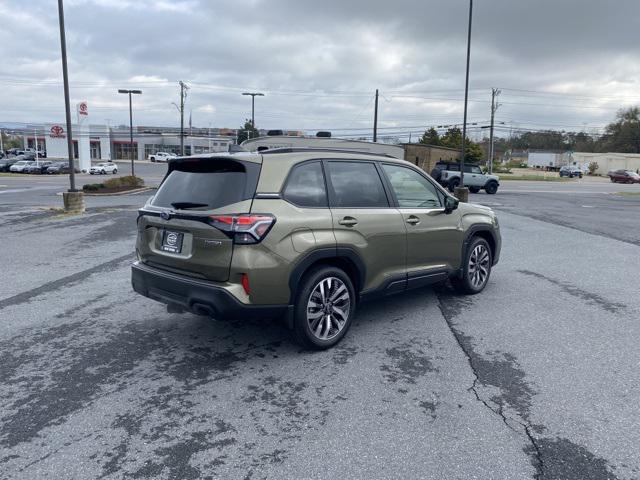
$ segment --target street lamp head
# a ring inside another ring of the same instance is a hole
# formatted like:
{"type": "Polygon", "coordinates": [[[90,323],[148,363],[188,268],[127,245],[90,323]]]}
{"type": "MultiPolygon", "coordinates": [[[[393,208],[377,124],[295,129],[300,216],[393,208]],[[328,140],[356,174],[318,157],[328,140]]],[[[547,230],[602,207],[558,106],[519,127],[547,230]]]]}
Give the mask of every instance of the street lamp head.
{"type": "Polygon", "coordinates": [[[129,91],[124,89],[120,89],[119,88],[118,93],[123,94],[128,94],[129,92],[129,91]]]}
{"type": "Polygon", "coordinates": [[[142,91],[140,90],[130,90],[130,93],[135,94],[142,94],[142,91]]]}
{"type": "Polygon", "coordinates": [[[142,94],[142,91],[140,90],[132,90],[124,89],[120,89],[119,88],[118,93],[125,94],[142,94]]]}

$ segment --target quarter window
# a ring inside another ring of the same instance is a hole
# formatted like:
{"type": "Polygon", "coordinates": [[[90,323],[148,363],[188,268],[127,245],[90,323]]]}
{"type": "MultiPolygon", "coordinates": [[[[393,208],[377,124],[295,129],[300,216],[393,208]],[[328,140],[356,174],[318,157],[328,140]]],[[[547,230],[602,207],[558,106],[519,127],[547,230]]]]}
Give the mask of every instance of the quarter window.
{"type": "Polygon", "coordinates": [[[387,164],[383,164],[383,168],[390,182],[397,199],[399,207],[410,208],[437,208],[442,206],[441,199],[435,186],[416,171],[405,167],[387,164]]]}
{"type": "Polygon", "coordinates": [[[329,161],[328,166],[328,173],[333,195],[332,206],[338,208],[383,208],[389,206],[382,182],[374,164],[366,162],[341,162],[329,161]]]}
{"type": "Polygon", "coordinates": [[[327,197],[323,173],[320,162],[313,162],[296,166],[292,172],[283,193],[286,200],[298,206],[305,207],[327,207],[327,197]]]}

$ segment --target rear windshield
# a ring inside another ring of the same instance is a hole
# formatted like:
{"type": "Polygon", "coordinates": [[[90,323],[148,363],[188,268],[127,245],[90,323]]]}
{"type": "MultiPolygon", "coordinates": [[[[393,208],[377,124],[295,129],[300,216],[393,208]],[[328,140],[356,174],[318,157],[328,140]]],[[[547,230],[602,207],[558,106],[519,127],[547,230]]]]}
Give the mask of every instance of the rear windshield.
{"type": "Polygon", "coordinates": [[[260,165],[256,163],[225,159],[205,159],[203,160],[184,160],[172,165],[169,173],[159,188],[152,201],[152,205],[161,207],[182,209],[203,210],[218,208],[245,200],[253,198],[259,177],[260,165]]]}

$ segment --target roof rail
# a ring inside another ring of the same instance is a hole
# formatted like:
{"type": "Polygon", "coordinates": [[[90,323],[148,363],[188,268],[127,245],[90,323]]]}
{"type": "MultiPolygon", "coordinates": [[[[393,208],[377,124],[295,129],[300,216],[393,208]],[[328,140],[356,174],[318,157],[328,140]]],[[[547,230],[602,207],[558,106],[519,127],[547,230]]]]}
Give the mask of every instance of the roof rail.
{"type": "Polygon", "coordinates": [[[399,159],[398,157],[385,153],[377,153],[358,150],[324,147],[283,147],[281,148],[277,148],[265,150],[258,152],[263,155],[283,153],[319,152],[325,152],[348,153],[376,156],[388,158],[399,159]]]}

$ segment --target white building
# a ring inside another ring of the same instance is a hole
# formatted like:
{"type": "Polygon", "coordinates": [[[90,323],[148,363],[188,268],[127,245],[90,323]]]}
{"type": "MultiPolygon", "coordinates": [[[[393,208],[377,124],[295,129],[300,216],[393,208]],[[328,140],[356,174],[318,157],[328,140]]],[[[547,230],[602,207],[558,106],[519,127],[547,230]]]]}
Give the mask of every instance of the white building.
{"type": "MultiPolygon", "coordinates": [[[[84,171],[89,171],[92,161],[126,160],[130,158],[131,143],[129,128],[121,127],[112,128],[106,125],[72,124],[72,135],[74,158],[78,159],[78,167],[84,171]]],[[[23,130],[24,147],[36,148],[35,138],[37,138],[38,151],[46,151],[48,159],[68,159],[67,133],[66,124],[62,122],[26,126],[23,130]]],[[[173,130],[160,127],[134,127],[133,138],[134,159],[145,160],[151,154],[161,151],[180,154],[180,135],[165,132],[173,130]]],[[[209,152],[226,152],[234,141],[232,136],[210,136],[200,133],[196,135],[185,135],[184,140],[185,155],[209,152]]]]}
{"type": "Polygon", "coordinates": [[[640,170],[640,154],[622,153],[601,153],[575,152],[571,155],[573,160],[577,165],[588,165],[593,162],[597,162],[598,167],[594,173],[605,175],[610,171],[622,169],[636,171],[640,170]]]}

